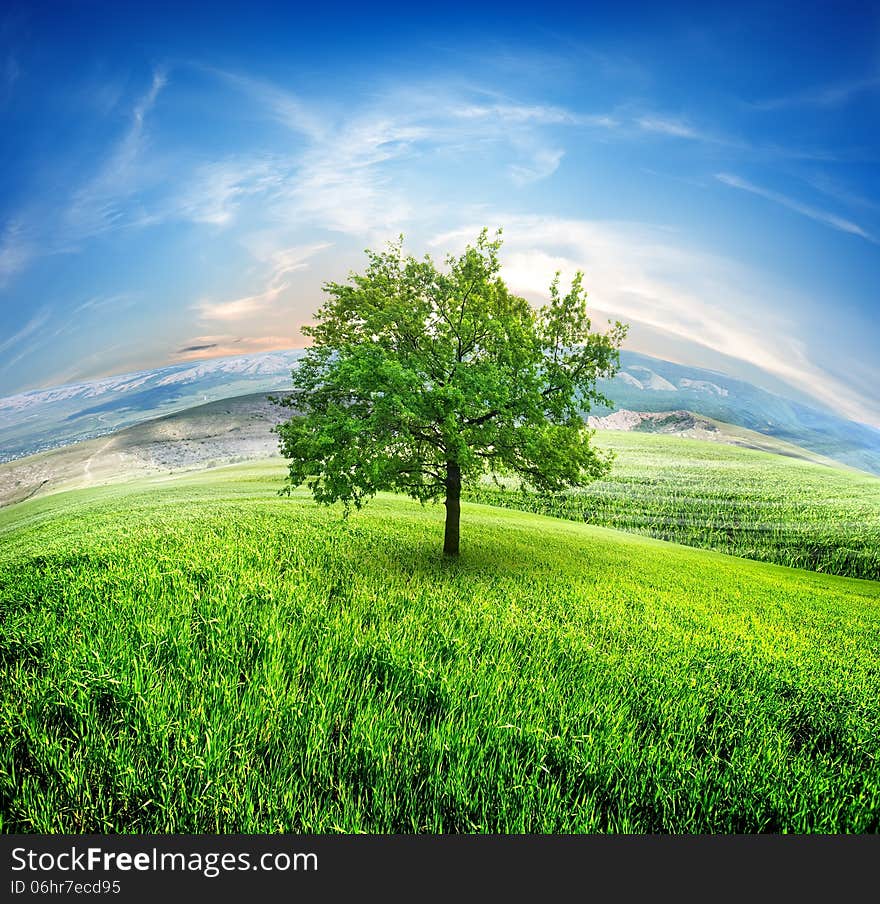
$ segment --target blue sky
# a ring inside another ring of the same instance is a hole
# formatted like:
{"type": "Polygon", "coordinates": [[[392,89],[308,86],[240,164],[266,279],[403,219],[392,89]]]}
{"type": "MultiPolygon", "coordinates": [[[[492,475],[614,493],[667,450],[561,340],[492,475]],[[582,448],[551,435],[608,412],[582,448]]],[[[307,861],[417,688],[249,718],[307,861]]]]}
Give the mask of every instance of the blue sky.
{"type": "Polygon", "coordinates": [[[438,256],[460,249],[483,225],[504,227],[504,274],[513,289],[539,303],[555,270],[582,270],[598,322],[610,316],[633,324],[627,347],[668,359],[722,370],[796,397],[808,396],[850,418],[880,426],[880,7],[876,4],[700,5],[639,4],[496,6],[323,7],[251,4],[6,4],[0,20],[0,395],[205,357],[302,346],[301,328],[321,301],[321,284],[362,266],[363,250],[404,232],[410,251],[438,256]]]}

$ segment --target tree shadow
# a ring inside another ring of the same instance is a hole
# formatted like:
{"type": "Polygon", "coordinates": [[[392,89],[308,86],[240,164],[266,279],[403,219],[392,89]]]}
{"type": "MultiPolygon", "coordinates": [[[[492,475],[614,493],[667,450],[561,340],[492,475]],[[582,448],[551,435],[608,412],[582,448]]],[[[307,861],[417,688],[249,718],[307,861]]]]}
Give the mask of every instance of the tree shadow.
{"type": "Polygon", "coordinates": [[[377,538],[369,550],[351,551],[360,557],[368,554],[370,564],[409,580],[416,578],[434,578],[446,581],[466,580],[475,578],[496,580],[501,577],[523,578],[544,570],[554,570],[552,559],[541,554],[540,536],[536,533],[533,544],[500,528],[497,539],[490,538],[484,526],[469,535],[465,527],[463,532],[460,555],[452,556],[443,554],[443,525],[438,521],[436,532],[426,536],[415,537],[405,530],[398,536],[390,535],[377,538]]]}

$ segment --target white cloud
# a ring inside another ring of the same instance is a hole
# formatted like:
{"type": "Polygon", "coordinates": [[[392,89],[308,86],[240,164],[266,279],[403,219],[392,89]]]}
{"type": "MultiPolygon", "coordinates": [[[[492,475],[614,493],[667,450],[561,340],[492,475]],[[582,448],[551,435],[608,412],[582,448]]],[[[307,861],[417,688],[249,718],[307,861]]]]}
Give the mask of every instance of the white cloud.
{"type": "Polygon", "coordinates": [[[610,129],[620,126],[619,121],[608,115],[579,114],[558,106],[546,105],[525,105],[510,103],[497,103],[495,104],[466,104],[452,109],[452,115],[465,120],[496,120],[509,125],[517,124],[593,126],[610,129]]]}
{"type": "Polygon", "coordinates": [[[318,115],[294,93],[283,89],[270,82],[214,67],[191,64],[242,91],[251,97],[261,106],[269,111],[274,119],[283,126],[311,137],[313,140],[320,141],[326,136],[326,117],[318,115]]]}
{"type": "Polygon", "coordinates": [[[314,145],[300,157],[286,193],[280,197],[276,208],[286,208],[286,216],[306,219],[323,228],[345,233],[369,237],[398,229],[413,216],[413,206],[405,191],[395,188],[385,170],[387,166],[413,153],[416,144],[428,137],[429,132],[423,127],[380,112],[355,118],[344,124],[328,139],[314,145]]]}
{"type": "Polygon", "coordinates": [[[71,312],[73,316],[89,311],[104,311],[113,310],[117,311],[126,309],[132,306],[135,302],[135,297],[129,293],[118,293],[109,296],[99,295],[93,296],[80,303],[71,312]]]}
{"type": "Polygon", "coordinates": [[[855,207],[874,212],[880,211],[880,203],[853,190],[839,180],[823,172],[818,172],[802,177],[810,186],[838,202],[850,207],[855,207]]]}
{"type": "MultiPolygon", "coordinates": [[[[0,356],[13,348],[14,349],[27,339],[36,333],[47,323],[50,313],[48,309],[43,309],[36,314],[21,328],[13,335],[0,342],[0,356]]],[[[12,362],[7,362],[5,366],[8,368],[12,362]]]]}
{"type": "Polygon", "coordinates": [[[0,289],[6,284],[11,276],[25,269],[34,261],[45,256],[79,251],[83,240],[116,228],[158,222],[162,217],[148,214],[131,200],[150,178],[157,179],[157,172],[151,172],[144,160],[147,143],[146,121],[167,81],[165,69],[156,69],[147,88],[132,106],[126,131],[113,145],[94,174],[65,198],[48,197],[39,199],[19,213],[15,220],[8,224],[0,240],[0,289]]]}
{"type": "Polygon", "coordinates": [[[17,219],[7,224],[0,239],[0,287],[4,287],[11,277],[25,268],[30,261],[35,255],[35,249],[32,242],[25,235],[23,224],[17,219]]]}
{"type": "Polygon", "coordinates": [[[253,109],[290,130],[295,137],[289,150],[268,155],[260,151],[193,164],[185,156],[162,157],[151,143],[148,121],[169,81],[166,67],[156,68],[149,84],[131,107],[128,126],[104,157],[96,172],[58,204],[58,210],[31,215],[27,240],[22,226],[9,227],[0,242],[0,285],[41,255],[80,251],[87,239],[113,230],[154,227],[173,219],[214,227],[230,227],[248,203],[260,198],[260,215],[281,228],[305,226],[341,232],[375,244],[444,208],[444,200],[414,202],[411,189],[396,178],[399,168],[416,158],[439,154],[465,155],[500,153],[499,169],[519,188],[554,175],[565,153],[556,133],[550,141],[547,130],[563,128],[617,129],[620,123],[609,115],[577,113],[558,106],[519,103],[479,89],[452,90],[442,84],[405,88],[375,98],[365,107],[337,112],[305,103],[299,96],[263,80],[189,63],[221,83],[221,91],[231,87],[247,95],[253,109]]]}
{"type": "Polygon", "coordinates": [[[780,193],[756,185],[735,175],[724,173],[717,173],[716,179],[728,186],[751,193],[778,204],[822,224],[843,232],[858,236],[874,244],[880,243],[880,241],[857,224],[837,215],[808,205],[780,193]]]}
{"type": "MultiPolygon", "coordinates": [[[[484,218],[484,222],[504,224],[503,276],[513,290],[535,300],[547,298],[549,285],[557,269],[567,283],[578,269],[583,271],[592,307],[612,317],[646,325],[652,329],[753,365],[860,421],[877,420],[876,404],[813,363],[804,344],[796,338],[795,325],[762,302],[766,297],[785,298],[785,290],[768,283],[767,278],[726,259],[683,246],[669,230],[640,224],[495,214],[484,218]]],[[[474,224],[433,238],[430,247],[460,249],[477,235],[481,227],[474,224]]]]}
{"type": "Polygon", "coordinates": [[[268,306],[277,299],[282,292],[290,286],[287,282],[271,286],[260,293],[228,301],[215,303],[204,301],[198,305],[198,309],[203,319],[227,321],[244,319],[253,315],[268,306]]]}
{"type": "Polygon", "coordinates": [[[564,155],[564,151],[560,149],[539,148],[534,154],[529,164],[510,164],[509,171],[511,177],[516,184],[523,185],[546,178],[551,175],[557,170],[564,155]]]}
{"type": "MultiPolygon", "coordinates": [[[[153,224],[173,219],[219,228],[254,214],[257,226],[289,243],[318,229],[342,232],[372,245],[403,229],[412,234],[441,212],[448,222],[452,201],[431,190],[413,190],[413,177],[431,172],[432,154],[456,155],[466,164],[482,153],[517,187],[553,176],[564,159],[567,129],[594,129],[639,142],[652,135],[708,143],[732,151],[774,154],[778,151],[747,146],[681,119],[650,113],[615,116],[579,113],[556,106],[522,103],[472,89],[455,90],[439,85],[385,94],[339,117],[333,109],[307,105],[295,95],[258,80],[207,69],[219,80],[246,93],[255,111],[290,130],[287,145],[270,158],[260,147],[235,156],[185,165],[173,174],[151,146],[148,120],[168,82],[164,70],[159,70],[131,111],[129,126],[92,179],[74,195],[64,235],[52,233],[35,244],[19,223],[8,225],[0,241],[0,280],[23,268],[36,253],[50,253],[73,241],[114,227],[153,224]],[[143,186],[159,184],[162,189],[143,210],[143,186]]],[[[809,362],[805,348],[792,337],[792,323],[770,320],[757,301],[749,307],[742,299],[759,299],[771,289],[732,263],[680,247],[670,232],[645,226],[507,215],[480,219],[506,225],[505,272],[516,290],[540,297],[557,267],[570,275],[578,266],[586,269],[591,295],[602,310],[755,364],[818,395],[829,385],[828,400],[859,410],[859,400],[809,362]]],[[[255,280],[235,298],[204,298],[194,306],[213,342],[191,341],[183,355],[219,354],[239,341],[231,333],[245,327],[275,334],[247,341],[274,343],[289,327],[279,323],[290,307],[284,297],[296,280],[287,278],[327,245],[277,246],[267,239],[248,248],[258,264],[255,280]]],[[[730,186],[757,194],[834,228],[876,241],[856,224],[721,172],[717,178],[730,186]]]]}
{"type": "Polygon", "coordinates": [[[739,137],[701,126],[697,126],[687,119],[677,118],[654,113],[648,113],[634,118],[631,123],[640,133],[647,133],[699,143],[712,147],[716,150],[758,161],[802,160],[831,162],[841,160],[840,152],[832,152],[822,149],[798,147],[788,147],[771,144],[756,144],[739,137]]]}
{"type": "Polygon", "coordinates": [[[58,335],[57,331],[53,333],[44,329],[50,319],[51,312],[47,307],[38,312],[19,330],[12,336],[0,343],[0,356],[5,356],[7,352],[12,356],[3,361],[0,371],[9,371],[22,360],[34,353],[58,335]]]}
{"type": "Polygon", "coordinates": [[[641,131],[667,137],[702,143],[732,152],[777,156],[793,156],[800,157],[811,152],[793,151],[781,148],[757,147],[739,138],[721,133],[703,126],[697,126],[687,119],[672,117],[655,113],[649,113],[635,118],[634,124],[641,131]]]}
{"type": "Polygon", "coordinates": [[[239,206],[246,197],[277,189],[282,183],[284,178],[283,167],[266,160],[245,160],[234,159],[203,164],[192,175],[190,187],[171,202],[164,216],[189,220],[193,222],[222,226],[232,223],[239,206]]]}
{"type": "Polygon", "coordinates": [[[76,238],[100,233],[132,219],[130,214],[124,204],[141,186],[142,173],[138,172],[138,164],[143,153],[146,140],[146,119],[168,81],[165,69],[155,69],[149,86],[132,107],[128,129],[109,154],[95,176],[75,193],[66,216],[76,238]]]}
{"type": "Polygon", "coordinates": [[[490,136],[495,140],[508,144],[520,158],[508,165],[507,172],[514,184],[522,186],[550,177],[558,169],[566,150],[544,140],[540,126],[562,126],[596,128],[603,130],[613,130],[620,127],[620,122],[612,116],[601,114],[581,114],[553,105],[527,105],[508,102],[457,105],[453,102],[450,108],[451,116],[473,126],[469,131],[466,127],[460,138],[473,141],[490,136]]]}
{"type": "Polygon", "coordinates": [[[753,109],[767,111],[808,106],[813,107],[836,107],[848,102],[865,93],[880,90],[880,76],[875,75],[867,77],[813,88],[798,93],[757,102],[750,105],[753,109]]]}
{"type": "Polygon", "coordinates": [[[699,131],[691,125],[680,120],[676,120],[655,116],[643,116],[636,120],[637,125],[643,130],[680,138],[705,141],[709,137],[704,133],[699,131]]]}
{"type": "Polygon", "coordinates": [[[309,258],[331,246],[326,242],[307,246],[299,246],[267,251],[262,257],[263,262],[268,265],[267,283],[264,291],[230,300],[217,302],[206,300],[200,302],[195,306],[203,320],[227,322],[245,320],[271,307],[291,285],[283,278],[293,272],[307,268],[309,258]]]}
{"type": "Polygon", "coordinates": [[[277,166],[283,171],[282,183],[272,208],[278,219],[306,221],[318,227],[376,240],[398,231],[425,209],[415,207],[408,192],[396,187],[391,168],[409,159],[446,150],[471,150],[493,146],[509,149],[511,160],[504,170],[518,187],[553,175],[565,153],[557,140],[547,141],[543,132],[552,127],[587,127],[611,130],[620,125],[612,116],[576,113],[558,106],[521,104],[506,99],[475,103],[474,95],[485,96],[488,92],[470,90],[457,93],[442,86],[402,89],[374,100],[371,105],[337,120],[331,111],[315,114],[296,96],[264,82],[216,70],[208,70],[247,93],[271,118],[288,126],[306,144],[277,166]]]}

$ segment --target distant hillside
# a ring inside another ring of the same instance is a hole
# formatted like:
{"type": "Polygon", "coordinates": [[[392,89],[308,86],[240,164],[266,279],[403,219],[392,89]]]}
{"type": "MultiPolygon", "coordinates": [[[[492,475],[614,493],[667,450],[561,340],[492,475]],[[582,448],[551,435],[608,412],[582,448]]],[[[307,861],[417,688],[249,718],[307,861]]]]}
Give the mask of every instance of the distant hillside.
{"type": "MultiPolygon", "coordinates": [[[[201,403],[261,392],[281,391],[290,386],[290,372],[302,354],[300,350],[231,357],[177,365],[85,383],[24,393],[0,400],[0,462],[20,458],[33,453],[107,435],[132,425],[190,408],[201,403]]],[[[804,448],[853,467],[880,474],[880,431],[761,390],[746,382],[711,371],[679,365],[626,351],[621,353],[622,370],[612,381],[600,381],[600,389],[613,401],[615,408],[641,412],[687,411],[719,421],[736,425],[804,448]]],[[[610,413],[600,409],[590,413],[599,416],[610,413]]]]}
{"type": "MultiPolygon", "coordinates": [[[[602,432],[608,431],[661,434],[730,445],[789,457],[833,467],[841,467],[839,462],[790,443],[745,428],[708,418],[685,410],[661,412],[638,412],[620,408],[607,416],[588,416],[588,426],[602,432]]],[[[598,444],[602,445],[604,440],[600,438],[598,444]]]]}
{"type": "MultiPolygon", "coordinates": [[[[621,354],[621,372],[612,380],[599,381],[600,390],[613,401],[615,408],[646,412],[665,412],[685,410],[719,421],[740,426],[802,447],[820,455],[880,475],[880,431],[776,395],[746,382],[712,371],[679,365],[624,350],[621,354]]],[[[595,409],[593,415],[609,414],[609,409],[595,409]]]]}
{"type": "Polygon", "coordinates": [[[290,413],[268,401],[265,393],[216,401],[125,428],[111,435],[81,442],[0,464],[0,507],[57,490],[109,483],[137,477],[178,472],[249,460],[266,459],[278,455],[278,440],[270,428],[290,413]]]}
{"type": "MultiPolygon", "coordinates": [[[[267,459],[278,455],[278,440],[271,428],[291,413],[271,403],[264,392],[207,403],[124,428],[115,433],[0,464],[0,506],[56,491],[158,474],[169,474],[250,460],[267,459]]],[[[764,451],[839,468],[837,463],[786,442],[685,411],[649,413],[620,410],[604,418],[592,417],[588,421],[594,428],[605,431],[665,434],[764,451]]],[[[609,438],[603,435],[597,444],[605,446],[609,438]]]]}
{"type": "Polygon", "coordinates": [[[254,393],[281,390],[289,386],[291,370],[303,351],[288,351],[230,357],[177,365],[44,390],[38,390],[0,399],[0,462],[108,434],[140,422],[193,407],[201,403],[254,393]]]}

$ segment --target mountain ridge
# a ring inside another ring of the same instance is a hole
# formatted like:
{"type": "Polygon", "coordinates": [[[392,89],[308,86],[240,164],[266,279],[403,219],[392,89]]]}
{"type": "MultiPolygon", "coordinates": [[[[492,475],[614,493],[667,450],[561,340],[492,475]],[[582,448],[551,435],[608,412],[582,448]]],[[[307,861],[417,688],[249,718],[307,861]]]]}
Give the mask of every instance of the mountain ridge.
{"type": "MultiPolygon", "coordinates": [[[[305,350],[297,349],[181,363],[153,369],[22,393],[0,399],[0,461],[9,461],[42,451],[114,433],[132,425],[214,401],[261,392],[280,392],[290,387],[290,372],[305,350]]],[[[600,417],[621,409],[643,412],[685,411],[754,431],[790,443],[849,466],[880,474],[880,430],[784,397],[716,371],[686,366],[625,350],[621,352],[621,369],[612,380],[600,380],[597,387],[613,402],[614,408],[594,407],[589,414],[600,417]]]]}
{"type": "MultiPolygon", "coordinates": [[[[247,461],[275,459],[279,457],[278,438],[271,429],[292,413],[272,403],[264,392],[210,402],[134,424],[110,434],[0,464],[0,508],[23,501],[34,496],[151,476],[164,477],[247,461]]],[[[595,445],[606,449],[610,433],[651,433],[732,446],[784,456],[840,470],[848,470],[839,463],[782,441],[685,411],[655,413],[620,410],[604,417],[590,416],[588,425],[599,432],[595,445]]]]}
{"type": "Polygon", "coordinates": [[[598,406],[590,414],[601,416],[622,409],[650,412],[688,411],[719,421],[735,425],[799,446],[849,466],[880,475],[880,430],[842,417],[837,414],[775,394],[738,378],[700,368],[682,365],[629,351],[621,351],[621,371],[611,380],[598,380],[598,387],[614,404],[614,409],[598,406]]]}

